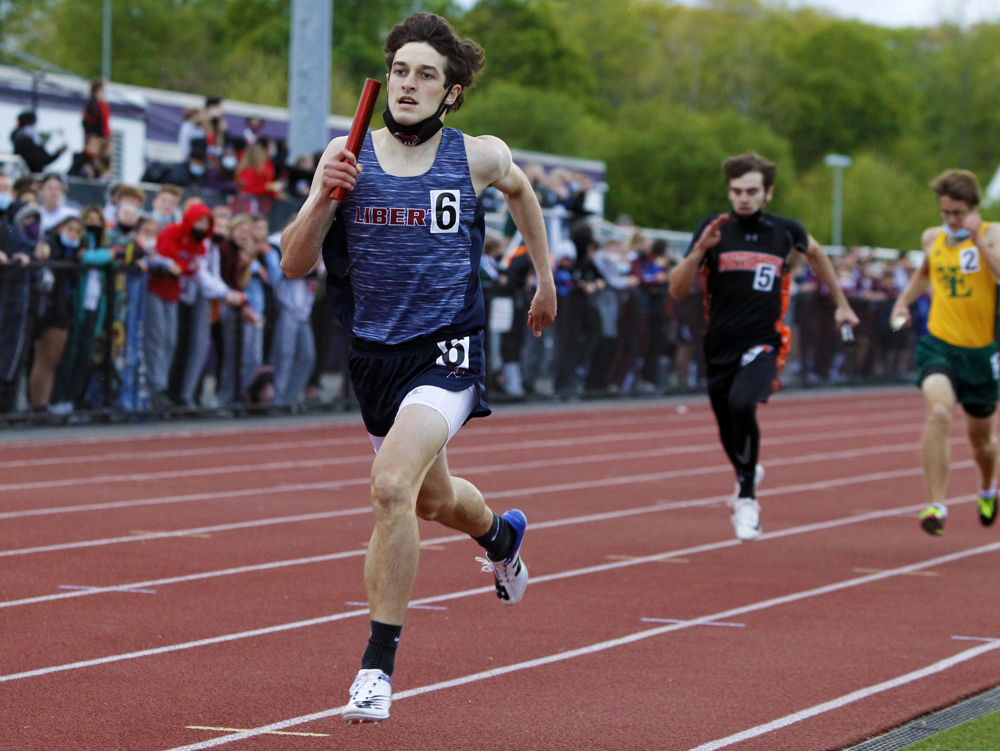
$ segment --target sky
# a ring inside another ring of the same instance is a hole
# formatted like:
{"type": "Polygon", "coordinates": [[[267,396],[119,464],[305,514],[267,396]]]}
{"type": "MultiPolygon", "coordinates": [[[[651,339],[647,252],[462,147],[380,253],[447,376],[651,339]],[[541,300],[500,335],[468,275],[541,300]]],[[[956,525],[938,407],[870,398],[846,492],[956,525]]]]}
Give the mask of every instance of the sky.
{"type": "MultiPolygon", "coordinates": [[[[913,26],[933,26],[945,21],[965,25],[986,21],[1000,21],[1000,0],[783,0],[790,7],[811,6],[823,9],[845,18],[856,18],[866,22],[892,27],[913,26]]],[[[475,0],[457,0],[460,5],[467,7],[475,4],[475,0]]],[[[679,0],[686,5],[697,5],[700,0],[679,0]]]]}

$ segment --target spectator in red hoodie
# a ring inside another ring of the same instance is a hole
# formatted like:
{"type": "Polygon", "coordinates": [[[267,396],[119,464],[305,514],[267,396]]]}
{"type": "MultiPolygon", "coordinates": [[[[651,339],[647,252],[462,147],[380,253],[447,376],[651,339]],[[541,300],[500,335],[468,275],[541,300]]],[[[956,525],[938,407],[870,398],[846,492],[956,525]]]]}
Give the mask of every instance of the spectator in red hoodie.
{"type": "Polygon", "coordinates": [[[156,410],[168,406],[169,402],[166,394],[170,369],[177,342],[177,302],[181,292],[180,277],[194,275],[199,257],[207,252],[206,239],[211,237],[214,222],[212,212],[203,202],[192,203],[184,212],[181,222],[169,224],[157,238],[155,256],[150,265],[151,274],[148,289],[144,349],[151,404],[156,410]]]}

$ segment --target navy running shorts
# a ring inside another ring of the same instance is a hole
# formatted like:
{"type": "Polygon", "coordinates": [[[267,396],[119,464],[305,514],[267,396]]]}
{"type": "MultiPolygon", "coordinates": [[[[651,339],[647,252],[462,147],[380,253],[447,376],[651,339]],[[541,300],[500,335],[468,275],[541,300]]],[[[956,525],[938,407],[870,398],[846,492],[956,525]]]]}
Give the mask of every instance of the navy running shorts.
{"type": "MultiPolygon", "coordinates": [[[[466,334],[447,335],[440,339],[435,335],[393,345],[387,345],[356,339],[352,341],[349,362],[352,383],[366,428],[373,437],[385,437],[392,426],[401,403],[408,393],[419,386],[430,385],[457,392],[478,385],[480,394],[485,394],[485,359],[483,330],[479,330],[466,334]]],[[[490,408],[481,398],[469,418],[486,417],[492,413],[490,408]]]]}

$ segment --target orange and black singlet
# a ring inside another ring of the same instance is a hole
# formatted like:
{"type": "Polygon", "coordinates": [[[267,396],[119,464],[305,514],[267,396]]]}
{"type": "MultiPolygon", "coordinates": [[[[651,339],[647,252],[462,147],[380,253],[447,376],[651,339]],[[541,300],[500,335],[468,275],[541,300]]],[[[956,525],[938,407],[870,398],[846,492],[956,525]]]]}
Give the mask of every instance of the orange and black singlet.
{"type": "MultiPolygon", "coordinates": [[[[782,323],[788,304],[791,277],[788,259],[793,250],[804,252],[808,246],[808,236],[803,226],[796,221],[764,212],[748,222],[733,216],[721,226],[722,239],[704,255],[701,271],[705,277],[705,298],[708,326],[704,342],[706,363],[717,365],[727,365],[737,362],[750,348],[761,345],[773,346],[778,352],[779,368],[788,349],[787,328],[782,323]]],[[[704,218],[694,233],[691,247],[715,216],[704,218]]]]}

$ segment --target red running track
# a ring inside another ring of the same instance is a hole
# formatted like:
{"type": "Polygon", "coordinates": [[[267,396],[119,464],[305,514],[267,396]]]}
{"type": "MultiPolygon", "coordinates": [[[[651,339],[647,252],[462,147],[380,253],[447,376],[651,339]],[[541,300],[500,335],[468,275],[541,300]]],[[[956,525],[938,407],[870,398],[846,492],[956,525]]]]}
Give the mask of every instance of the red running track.
{"type": "Polygon", "coordinates": [[[929,538],[914,520],[924,498],[919,458],[922,406],[918,392],[902,390],[777,398],[760,411],[767,476],[760,492],[765,537],[750,545],[735,541],[724,502],[734,484],[704,400],[579,409],[512,410],[466,426],[448,449],[453,472],[476,483],[496,510],[519,506],[530,518],[524,553],[533,581],[517,608],[497,603],[489,575],[478,572],[476,544],[437,525],[423,524],[420,574],[398,654],[392,720],[379,726],[347,727],[338,715],[368,637],[362,559],[373,522],[367,498],[371,448],[359,422],[238,425],[226,429],[105,433],[101,437],[0,441],[0,627],[4,636],[0,664],[1,748],[159,751],[226,746],[240,750],[605,749],[618,751],[837,750],[997,683],[1000,670],[1000,528],[981,529],[971,500],[977,477],[957,418],[953,438],[952,512],[944,538],[929,538]]]}

